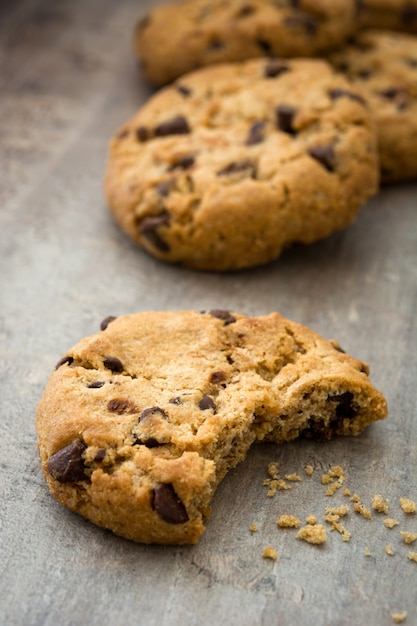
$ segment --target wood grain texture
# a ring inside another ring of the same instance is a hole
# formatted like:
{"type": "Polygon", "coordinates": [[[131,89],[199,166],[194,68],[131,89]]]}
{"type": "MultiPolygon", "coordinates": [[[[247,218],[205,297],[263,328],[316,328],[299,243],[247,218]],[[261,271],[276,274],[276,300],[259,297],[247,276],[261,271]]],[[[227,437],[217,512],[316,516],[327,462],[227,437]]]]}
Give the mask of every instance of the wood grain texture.
{"type": "Polygon", "coordinates": [[[131,32],[137,17],[155,3],[132,0],[59,0],[24,0],[1,3],[0,38],[0,241],[1,248],[0,335],[1,343],[0,532],[0,624],[26,626],[185,625],[239,624],[243,626],[280,624],[338,626],[392,624],[391,612],[408,611],[407,626],[417,623],[417,565],[406,558],[415,547],[404,544],[399,530],[417,532],[417,516],[403,514],[398,497],[417,499],[417,324],[417,184],[386,187],[363,210],[352,227],[310,247],[295,246],[270,266],[235,274],[203,274],[161,264],[131,244],[112,222],[103,198],[102,182],[108,139],[152,92],[141,80],[131,49],[131,32]],[[215,499],[212,517],[202,541],[195,547],[140,546],[118,538],[61,508],[49,495],[39,467],[34,426],[35,408],[53,365],[79,338],[97,331],[103,317],[142,310],[227,308],[255,315],[276,310],[330,338],[336,338],[349,353],[370,363],[372,381],[387,395],[390,416],[357,439],[336,440],[322,444],[302,440],[285,446],[259,445],[222,483],[215,499]],[[323,546],[313,546],[296,539],[294,530],[277,528],[276,518],[286,512],[302,518],[314,513],[323,522],[324,507],[351,502],[340,492],[328,498],[320,479],[333,463],[344,467],[347,485],[368,507],[375,492],[389,499],[391,513],[401,524],[390,531],[383,526],[384,515],[374,513],[369,521],[351,511],[343,522],[353,536],[347,544],[335,530],[323,546]],[[282,474],[298,472],[303,480],[269,499],[262,484],[269,462],[277,460],[282,474]],[[269,545],[278,551],[278,561],[262,559],[262,552],[269,545]],[[303,473],[306,463],[315,467],[311,478],[303,473]],[[386,555],[385,545],[392,544],[395,555],[386,555]],[[257,524],[258,532],[249,532],[251,522],[257,524]]]}

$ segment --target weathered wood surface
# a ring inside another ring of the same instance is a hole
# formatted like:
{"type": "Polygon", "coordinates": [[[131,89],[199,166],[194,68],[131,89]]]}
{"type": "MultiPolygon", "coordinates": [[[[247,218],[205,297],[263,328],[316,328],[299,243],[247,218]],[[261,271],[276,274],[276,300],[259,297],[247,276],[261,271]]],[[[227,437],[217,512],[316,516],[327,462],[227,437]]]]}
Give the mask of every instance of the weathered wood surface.
{"type": "Polygon", "coordinates": [[[268,267],[231,275],[202,274],[160,264],[130,243],[114,224],[105,207],[102,192],[102,177],[108,138],[152,92],[141,80],[131,53],[131,30],[136,19],[152,2],[97,0],[10,0],[0,4],[0,229],[1,251],[0,332],[1,340],[0,623],[7,625],[198,625],[224,624],[259,625],[391,625],[393,611],[408,611],[407,625],[417,624],[417,564],[406,558],[417,546],[403,543],[399,530],[417,531],[417,515],[404,515],[399,506],[400,495],[417,500],[416,326],[417,294],[417,184],[387,187],[365,207],[353,227],[311,247],[296,246],[268,267]],[[347,351],[371,364],[373,382],[385,392],[391,409],[389,419],[372,427],[360,438],[320,444],[304,441],[285,446],[258,446],[219,488],[206,534],[196,547],[165,547],[136,545],[107,533],[63,509],[50,497],[42,477],[37,456],[33,415],[44,385],[57,359],[82,336],[95,332],[104,316],[150,309],[211,308],[215,306],[259,315],[275,310],[341,342],[347,351]],[[274,520],[284,511],[303,517],[313,513],[322,519],[325,507],[349,502],[345,495],[326,497],[319,477],[334,463],[344,467],[348,486],[369,506],[372,495],[379,492],[390,501],[391,513],[401,525],[387,531],[380,513],[367,520],[351,512],[344,523],[353,535],[346,544],[335,531],[323,547],[314,547],[295,539],[294,531],[278,529],[274,520]],[[270,461],[279,461],[282,473],[300,472],[303,481],[269,499],[262,484],[270,461]],[[267,544],[280,553],[276,563],[261,558],[267,544]],[[311,479],[302,472],[306,463],[316,468],[311,479]],[[396,554],[387,556],[385,546],[391,543],[396,554]],[[251,534],[248,525],[254,521],[260,530],[251,534]],[[364,557],[366,546],[373,556],[364,557]]]}

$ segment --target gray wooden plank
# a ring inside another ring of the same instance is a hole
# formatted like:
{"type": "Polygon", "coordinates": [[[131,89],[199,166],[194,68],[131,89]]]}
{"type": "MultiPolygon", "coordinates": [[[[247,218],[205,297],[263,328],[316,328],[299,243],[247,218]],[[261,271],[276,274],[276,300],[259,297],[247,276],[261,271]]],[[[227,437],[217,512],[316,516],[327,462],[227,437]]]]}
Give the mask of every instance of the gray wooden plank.
{"type": "Polygon", "coordinates": [[[137,14],[155,3],[138,2],[25,0],[4,6],[0,28],[0,167],[2,172],[0,222],[1,267],[0,316],[1,361],[0,516],[0,623],[21,625],[136,624],[154,625],[239,623],[244,626],[278,624],[308,625],[392,624],[391,611],[408,610],[407,624],[417,624],[417,565],[406,558],[411,546],[404,545],[398,529],[417,532],[417,516],[406,516],[399,507],[398,496],[417,498],[416,330],[417,183],[386,188],[365,207],[352,227],[310,247],[295,246],[270,266],[227,275],[203,274],[160,264],[130,243],[112,222],[101,192],[107,141],[115,129],[152,93],[141,81],[130,49],[130,33],[137,14]],[[206,533],[197,547],[140,546],[125,541],[64,510],[48,494],[37,459],[34,413],[44,385],[57,359],[82,336],[95,332],[104,316],[149,309],[208,308],[231,308],[251,315],[277,311],[341,342],[346,350],[371,364],[372,381],[386,393],[391,416],[356,439],[337,440],[322,444],[302,440],[286,446],[260,445],[221,483],[206,533]],[[345,544],[338,533],[330,533],[327,545],[317,548],[296,540],[293,531],[278,530],[275,521],[281,512],[322,516],[326,506],[347,501],[343,495],[327,498],[319,478],[332,463],[344,466],[348,487],[369,505],[373,494],[383,493],[401,525],[388,531],[377,513],[369,521],[351,512],[345,523],[353,537],[345,544]],[[278,461],[283,473],[300,472],[304,480],[269,499],[262,484],[270,461],[278,461]],[[264,560],[261,552],[270,544],[280,553],[277,562],[264,560]],[[311,479],[302,473],[306,463],[316,468],[311,479]],[[394,545],[394,557],[384,553],[387,543],[394,545]],[[249,532],[250,522],[258,524],[258,533],[249,532]],[[363,556],[367,546],[373,556],[363,556]]]}

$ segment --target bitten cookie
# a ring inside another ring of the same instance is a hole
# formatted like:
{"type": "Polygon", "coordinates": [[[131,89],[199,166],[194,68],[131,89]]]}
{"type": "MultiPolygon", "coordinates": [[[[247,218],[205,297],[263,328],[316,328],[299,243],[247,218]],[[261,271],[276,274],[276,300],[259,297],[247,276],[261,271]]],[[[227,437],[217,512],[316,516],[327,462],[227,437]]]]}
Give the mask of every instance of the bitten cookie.
{"type": "Polygon", "coordinates": [[[335,67],[344,72],[367,101],[372,111],[376,125],[380,155],[381,177],[383,182],[398,182],[417,178],[417,37],[405,34],[380,31],[368,31],[359,35],[350,46],[332,56],[331,60],[335,67]]]}
{"type": "Polygon", "coordinates": [[[417,0],[360,0],[357,2],[358,12],[358,22],[360,27],[365,28],[395,30],[413,33],[417,33],[417,0]]]}
{"type": "Polygon", "coordinates": [[[253,0],[186,0],[182,2],[160,5],[140,20],[136,28],[134,40],[136,54],[141,61],[144,75],[151,82],[157,85],[163,85],[190,71],[210,64],[244,60],[264,56],[288,57],[313,56],[343,44],[355,28],[356,9],[355,0],[253,0]]]}
{"type": "Polygon", "coordinates": [[[146,312],[103,320],[101,332],[81,341],[60,360],[47,385],[37,410],[37,429],[41,462],[50,491],[63,505],[121,536],[144,543],[195,543],[203,533],[216,487],[228,471],[242,461],[253,442],[265,440],[280,443],[303,437],[325,440],[337,435],[358,435],[373,421],[385,418],[387,411],[385,399],[369,382],[367,365],[347,355],[336,342],[326,341],[314,332],[275,313],[262,317],[249,317],[223,310],[206,311],[146,312]]]}
{"type": "Polygon", "coordinates": [[[367,103],[347,81],[323,60],[259,60],[209,67],[188,75],[154,95],[119,132],[111,144],[105,183],[108,204],[116,220],[135,242],[160,259],[203,270],[232,270],[264,264],[274,259],[292,242],[312,243],[351,223],[366,200],[377,191],[379,174],[375,134],[367,103]]]}

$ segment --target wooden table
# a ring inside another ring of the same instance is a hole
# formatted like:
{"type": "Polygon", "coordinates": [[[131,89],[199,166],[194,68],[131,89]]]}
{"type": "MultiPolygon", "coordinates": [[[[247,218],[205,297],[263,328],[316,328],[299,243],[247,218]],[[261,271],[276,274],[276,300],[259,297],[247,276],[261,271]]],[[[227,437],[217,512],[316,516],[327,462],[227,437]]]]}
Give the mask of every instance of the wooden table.
{"type": "Polygon", "coordinates": [[[138,16],[155,3],[132,0],[23,0],[2,2],[0,9],[0,229],[1,249],[0,334],[1,338],[0,539],[0,623],[6,626],[207,625],[392,625],[391,612],[408,611],[406,625],[417,624],[417,564],[406,557],[417,544],[405,545],[399,531],[417,532],[417,514],[406,515],[399,506],[399,496],[417,500],[416,323],[417,297],[417,183],[386,188],[363,209],[352,227],[310,247],[295,246],[268,267],[232,274],[199,273],[161,264],[130,243],[115,225],[106,208],[101,186],[108,141],[112,134],[152,93],[141,78],[131,51],[131,31],[138,16]],[[62,508],[48,493],[38,462],[34,424],[35,408],[50,373],[59,357],[83,336],[96,332],[103,317],[144,310],[225,308],[256,315],[276,310],[339,342],[350,353],[370,363],[372,380],[389,399],[390,416],[356,439],[339,439],[324,444],[301,440],[285,446],[259,445],[222,483],[215,498],[212,517],[200,543],[192,548],[135,545],[95,526],[62,508]],[[353,512],[351,499],[340,490],[332,497],[326,496],[320,477],[336,463],[344,468],[347,487],[369,507],[376,492],[389,499],[390,515],[401,523],[390,531],[384,525],[385,514],[372,512],[371,520],[353,512]],[[277,528],[276,518],[286,512],[302,518],[314,513],[328,528],[328,543],[317,547],[296,539],[294,530],[277,528]],[[297,472],[303,480],[269,498],[264,484],[268,462],[277,461],[282,475],[297,472]],[[351,512],[342,520],[352,537],[348,543],[322,519],[326,507],[348,503],[351,512]],[[278,550],[276,562],[261,557],[267,545],[278,550]],[[315,470],[310,478],[303,470],[309,463],[315,470]],[[258,532],[248,530],[251,523],[257,524],[258,532]],[[394,555],[384,550],[391,543],[394,555]]]}

